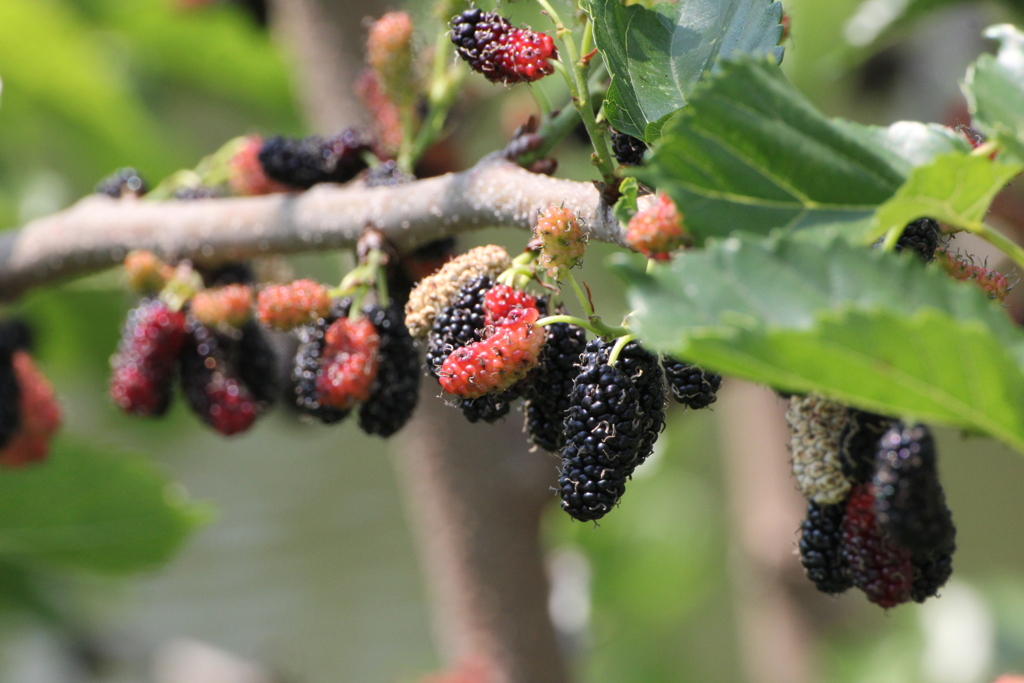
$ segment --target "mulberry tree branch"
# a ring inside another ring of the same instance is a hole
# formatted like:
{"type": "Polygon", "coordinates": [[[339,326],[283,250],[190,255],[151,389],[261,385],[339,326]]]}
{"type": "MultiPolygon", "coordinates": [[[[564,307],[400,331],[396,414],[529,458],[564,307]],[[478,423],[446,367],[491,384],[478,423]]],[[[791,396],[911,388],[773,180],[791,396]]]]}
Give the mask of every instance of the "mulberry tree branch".
{"type": "Polygon", "coordinates": [[[321,185],[302,193],[243,198],[153,202],[88,196],[66,210],[31,222],[17,230],[0,235],[0,299],[12,300],[31,288],[105,269],[119,263],[130,249],[149,249],[168,259],[191,259],[200,263],[214,263],[263,255],[346,248],[354,245],[364,227],[374,227],[387,235],[399,248],[406,249],[443,236],[488,227],[531,228],[538,212],[551,204],[561,204],[580,214],[592,239],[622,244],[622,228],[592,185],[530,173],[494,153],[465,171],[393,187],[380,187],[321,185]]]}

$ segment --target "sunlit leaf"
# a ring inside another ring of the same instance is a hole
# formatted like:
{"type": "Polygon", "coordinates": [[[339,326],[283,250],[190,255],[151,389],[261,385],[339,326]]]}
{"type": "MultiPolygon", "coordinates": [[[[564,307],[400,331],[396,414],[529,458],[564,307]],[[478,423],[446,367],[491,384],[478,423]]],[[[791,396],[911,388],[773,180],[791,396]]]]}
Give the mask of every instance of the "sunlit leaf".
{"type": "Polygon", "coordinates": [[[751,238],[712,242],[707,249],[684,253],[649,276],[636,267],[618,266],[630,284],[630,299],[637,328],[646,343],[727,374],[797,392],[818,392],[852,405],[883,413],[952,424],[992,435],[1024,451],[1024,336],[1001,308],[970,283],[955,283],[936,267],[926,268],[910,254],[902,257],[837,241],[827,246],[786,237],[766,240],[751,238]]]}

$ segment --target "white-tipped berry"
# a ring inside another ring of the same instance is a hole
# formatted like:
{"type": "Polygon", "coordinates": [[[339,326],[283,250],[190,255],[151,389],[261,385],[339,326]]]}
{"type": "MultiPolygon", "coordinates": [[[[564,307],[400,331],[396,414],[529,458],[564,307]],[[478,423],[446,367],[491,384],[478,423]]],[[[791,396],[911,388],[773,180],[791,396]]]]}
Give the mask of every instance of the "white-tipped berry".
{"type": "Polygon", "coordinates": [[[792,469],[803,494],[807,499],[822,505],[830,505],[842,502],[851,489],[851,483],[843,473],[840,457],[840,440],[848,418],[848,407],[813,394],[804,397],[795,396],[791,398],[786,418],[791,430],[791,441],[792,469]]]}

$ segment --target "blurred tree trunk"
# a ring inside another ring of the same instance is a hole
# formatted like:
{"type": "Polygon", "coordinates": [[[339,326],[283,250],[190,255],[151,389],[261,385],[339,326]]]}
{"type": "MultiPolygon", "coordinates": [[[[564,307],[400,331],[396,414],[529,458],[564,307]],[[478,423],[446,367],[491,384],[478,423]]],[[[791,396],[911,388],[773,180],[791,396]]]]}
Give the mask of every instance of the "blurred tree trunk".
{"type": "MultiPolygon", "coordinates": [[[[437,385],[427,382],[415,418],[396,439],[393,448],[400,479],[406,484],[407,506],[416,533],[434,615],[435,635],[445,665],[484,664],[491,675],[488,683],[561,683],[569,679],[547,608],[549,589],[540,537],[541,511],[550,503],[557,473],[557,461],[544,451],[529,452],[518,411],[496,425],[470,425],[459,411],[440,402],[437,385]]],[[[276,32],[296,59],[303,103],[310,123],[317,131],[328,132],[358,123],[362,116],[352,88],[363,64],[364,16],[380,16],[388,7],[382,3],[345,0],[273,0],[271,19],[276,32]]]]}
{"type": "Polygon", "coordinates": [[[416,528],[434,610],[435,630],[446,663],[482,662],[492,668],[494,683],[558,683],[568,679],[547,607],[548,583],[544,570],[540,533],[541,513],[552,501],[558,461],[545,451],[528,452],[519,412],[513,412],[500,424],[469,424],[457,409],[444,405],[437,397],[438,389],[432,382],[423,391],[415,420],[403,431],[396,450],[398,470],[406,485],[409,514],[416,528]]]}
{"type": "Polygon", "coordinates": [[[365,117],[353,90],[354,85],[363,68],[363,49],[366,35],[365,18],[378,16],[390,8],[390,4],[374,0],[271,0],[271,25],[274,32],[286,47],[295,63],[299,96],[309,123],[319,133],[330,133],[360,122],[365,117]]]}
{"type": "Polygon", "coordinates": [[[730,556],[730,578],[734,587],[734,606],[742,663],[748,683],[807,683],[818,679],[812,659],[815,646],[810,613],[793,586],[809,584],[803,576],[799,558],[794,556],[797,533],[806,505],[790,474],[788,445],[789,433],[784,416],[786,403],[769,389],[744,382],[729,380],[721,393],[717,409],[726,493],[731,521],[733,551],[730,556]]]}

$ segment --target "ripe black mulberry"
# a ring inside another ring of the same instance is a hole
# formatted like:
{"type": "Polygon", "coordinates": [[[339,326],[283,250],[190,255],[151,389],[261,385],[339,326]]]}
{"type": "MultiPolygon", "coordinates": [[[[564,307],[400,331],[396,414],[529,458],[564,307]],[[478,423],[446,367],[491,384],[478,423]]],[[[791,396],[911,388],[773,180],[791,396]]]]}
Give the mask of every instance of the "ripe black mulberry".
{"type": "Polygon", "coordinates": [[[843,554],[843,519],[845,512],[845,503],[821,505],[812,501],[808,503],[806,517],[802,524],[799,545],[801,561],[807,576],[815,585],[819,591],[830,594],[843,593],[853,586],[843,554]]]}
{"type": "Polygon", "coordinates": [[[420,360],[414,341],[404,323],[404,311],[393,301],[389,307],[374,305],[364,308],[364,312],[376,329],[380,339],[378,354],[378,371],[369,399],[361,405],[359,412],[359,425],[364,432],[388,438],[402,428],[410,418],[418,400],[420,377],[420,360]]]}
{"type": "Polygon", "coordinates": [[[641,428],[643,421],[639,395],[631,379],[621,368],[606,364],[610,345],[600,339],[589,342],[581,360],[581,370],[574,385],[565,422],[566,444],[562,451],[562,466],[559,482],[562,508],[578,521],[599,520],[614,507],[625,491],[626,478],[641,446],[641,428]]]}

